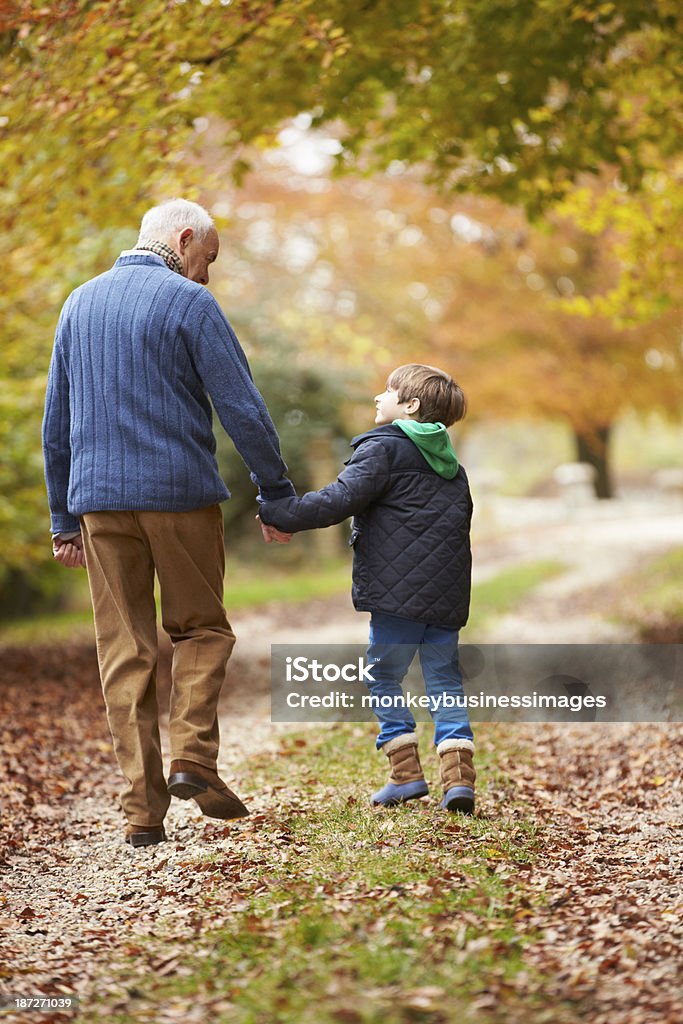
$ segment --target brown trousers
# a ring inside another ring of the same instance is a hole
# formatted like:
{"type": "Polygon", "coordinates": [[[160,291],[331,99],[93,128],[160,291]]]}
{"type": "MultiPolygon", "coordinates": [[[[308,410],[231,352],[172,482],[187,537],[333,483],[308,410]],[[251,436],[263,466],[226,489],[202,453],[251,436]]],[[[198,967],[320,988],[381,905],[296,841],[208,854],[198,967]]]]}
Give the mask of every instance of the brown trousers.
{"type": "Polygon", "coordinates": [[[171,758],[190,760],[215,771],[219,745],[217,706],[227,663],[235,641],[223,604],[224,551],[222,514],[218,504],[189,512],[110,511],[87,513],[81,520],[87,569],[93,606],[99,666],[106,710],[119,766],[128,783],[120,796],[124,812],[131,825],[160,825],[170,803],[163,771],[156,690],[157,652],[157,624],[154,591],[155,570],[160,584],[162,624],[173,644],[172,683],[169,717],[171,758]]]}

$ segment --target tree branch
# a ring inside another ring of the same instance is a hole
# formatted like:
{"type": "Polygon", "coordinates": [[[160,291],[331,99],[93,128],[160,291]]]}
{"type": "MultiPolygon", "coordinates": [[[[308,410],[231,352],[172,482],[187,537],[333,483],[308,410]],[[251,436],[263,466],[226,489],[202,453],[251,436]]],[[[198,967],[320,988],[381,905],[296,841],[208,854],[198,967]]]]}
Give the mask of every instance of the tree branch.
{"type": "MultiPolygon", "coordinates": [[[[229,45],[211,54],[204,56],[183,58],[189,63],[193,65],[198,65],[209,66],[233,55],[236,50],[255,35],[267,20],[267,18],[262,21],[256,22],[251,28],[247,29],[242,33],[229,45]]],[[[272,9],[275,10],[283,4],[286,0],[272,0],[272,9]]]]}

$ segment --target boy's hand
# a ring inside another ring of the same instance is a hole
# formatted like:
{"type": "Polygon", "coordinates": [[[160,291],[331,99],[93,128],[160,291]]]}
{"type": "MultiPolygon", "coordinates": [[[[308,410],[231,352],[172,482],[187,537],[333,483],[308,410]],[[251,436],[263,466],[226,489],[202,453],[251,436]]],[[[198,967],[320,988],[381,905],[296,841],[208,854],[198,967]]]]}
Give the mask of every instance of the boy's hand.
{"type": "Polygon", "coordinates": [[[82,537],[78,535],[64,541],[58,534],[53,540],[53,554],[54,558],[67,568],[84,568],[85,564],[82,537]]]}
{"type": "Polygon", "coordinates": [[[292,533],[285,533],[278,530],[273,526],[266,525],[261,520],[258,514],[255,517],[261,528],[264,541],[267,543],[275,542],[284,544],[289,543],[292,537],[292,533]]]}

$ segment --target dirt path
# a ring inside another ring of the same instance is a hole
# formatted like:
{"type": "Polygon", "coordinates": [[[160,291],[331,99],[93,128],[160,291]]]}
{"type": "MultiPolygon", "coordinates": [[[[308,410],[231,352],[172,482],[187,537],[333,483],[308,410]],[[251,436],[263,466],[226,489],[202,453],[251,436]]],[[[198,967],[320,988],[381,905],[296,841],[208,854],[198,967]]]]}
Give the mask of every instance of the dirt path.
{"type": "MultiPolygon", "coordinates": [[[[135,951],[138,943],[162,927],[180,935],[196,934],[202,923],[196,915],[204,890],[202,875],[192,867],[234,843],[235,831],[201,819],[193,804],[174,801],[167,821],[170,843],[136,852],[121,843],[121,819],[116,808],[117,779],[101,704],[93,650],[81,648],[19,652],[4,657],[2,798],[5,842],[1,857],[0,925],[4,934],[0,992],[23,995],[71,991],[87,993],[105,964],[135,951]],[[32,748],[26,748],[25,715],[32,720],[32,748]]],[[[683,794],[680,775],[682,734],[679,727],[601,726],[599,739],[593,729],[517,726],[513,735],[537,748],[530,768],[508,763],[508,783],[528,798],[530,818],[543,826],[544,847],[531,888],[545,891],[547,908],[537,919],[547,934],[529,949],[529,966],[556,971],[558,998],[586,998],[586,1019],[596,1024],[626,1021],[673,1024],[683,1019],[683,1007],[672,1002],[674,951],[682,952],[680,882],[683,794]],[[633,971],[640,973],[636,994],[628,988],[633,971]]],[[[483,576],[513,562],[552,557],[571,566],[565,575],[542,586],[522,610],[496,624],[495,641],[593,642],[620,639],[600,618],[599,588],[648,555],[683,541],[683,515],[678,511],[653,521],[651,515],[606,518],[587,529],[584,521],[558,522],[481,545],[477,571],[483,576]]],[[[358,616],[346,596],[301,606],[295,611],[275,607],[235,619],[239,638],[222,706],[221,769],[245,795],[253,812],[267,822],[268,800],[249,789],[248,755],[276,746],[283,728],[269,722],[268,663],[270,642],[364,642],[367,616],[358,616]]],[[[505,807],[505,788],[492,797],[491,814],[505,807]]]]}
{"type": "MultiPolygon", "coordinates": [[[[485,579],[520,561],[554,560],[567,565],[567,571],[540,585],[516,611],[497,619],[486,639],[498,643],[597,643],[628,642],[637,639],[625,627],[607,619],[614,596],[611,589],[619,577],[636,569],[643,561],[669,549],[683,545],[683,509],[669,504],[646,504],[627,502],[612,502],[564,510],[556,504],[545,505],[545,519],[525,526],[508,523],[513,530],[481,541],[475,552],[475,579],[485,579]]],[[[545,503],[541,503],[537,515],[542,516],[545,503]]],[[[506,520],[504,509],[500,516],[502,523],[506,520]]]]}

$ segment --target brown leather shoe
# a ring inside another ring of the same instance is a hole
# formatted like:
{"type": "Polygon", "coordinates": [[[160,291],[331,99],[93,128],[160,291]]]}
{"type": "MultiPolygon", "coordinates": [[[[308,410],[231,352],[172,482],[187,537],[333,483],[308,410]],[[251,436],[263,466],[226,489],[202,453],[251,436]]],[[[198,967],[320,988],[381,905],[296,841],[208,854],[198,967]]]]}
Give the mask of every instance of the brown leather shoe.
{"type": "Polygon", "coordinates": [[[167,839],[163,826],[148,826],[128,825],[125,834],[125,842],[136,848],[159,844],[167,839]]]}
{"type": "Polygon", "coordinates": [[[249,811],[236,794],[230,790],[216,772],[191,761],[175,760],[171,762],[171,770],[168,782],[168,792],[182,800],[193,798],[205,816],[222,820],[236,819],[247,816],[249,811]]]}

